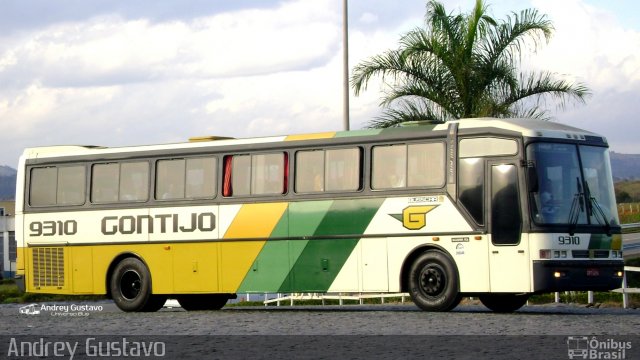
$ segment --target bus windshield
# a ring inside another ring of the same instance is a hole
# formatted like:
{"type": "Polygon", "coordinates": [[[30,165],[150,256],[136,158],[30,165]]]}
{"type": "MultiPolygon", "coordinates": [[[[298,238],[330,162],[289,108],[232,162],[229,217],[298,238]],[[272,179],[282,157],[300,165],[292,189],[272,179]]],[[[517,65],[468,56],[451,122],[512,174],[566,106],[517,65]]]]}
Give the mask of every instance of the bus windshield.
{"type": "Polygon", "coordinates": [[[599,225],[607,227],[619,225],[609,158],[608,149],[603,147],[560,143],[535,143],[527,146],[527,157],[535,166],[538,179],[536,191],[530,191],[530,195],[533,221],[538,224],[595,225],[599,225]]]}

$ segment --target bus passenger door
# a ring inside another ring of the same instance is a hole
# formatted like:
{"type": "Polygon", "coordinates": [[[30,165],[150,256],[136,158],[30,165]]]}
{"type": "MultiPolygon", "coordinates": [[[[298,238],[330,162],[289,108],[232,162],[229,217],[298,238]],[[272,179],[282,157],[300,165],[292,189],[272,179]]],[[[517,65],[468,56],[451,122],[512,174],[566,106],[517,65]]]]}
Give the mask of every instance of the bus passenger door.
{"type": "Polygon", "coordinates": [[[530,273],[528,243],[528,238],[522,235],[522,214],[518,189],[519,184],[516,163],[503,163],[489,162],[490,188],[488,192],[489,216],[489,226],[491,242],[489,248],[490,276],[490,284],[491,292],[509,292],[513,293],[530,291],[530,273]]]}

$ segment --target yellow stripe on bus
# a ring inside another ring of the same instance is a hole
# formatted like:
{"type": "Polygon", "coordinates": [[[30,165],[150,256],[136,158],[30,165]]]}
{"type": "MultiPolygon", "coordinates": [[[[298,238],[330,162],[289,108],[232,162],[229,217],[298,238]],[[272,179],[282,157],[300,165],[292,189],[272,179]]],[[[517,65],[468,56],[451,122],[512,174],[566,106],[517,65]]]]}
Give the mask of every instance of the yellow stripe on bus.
{"type": "Polygon", "coordinates": [[[622,250],[622,235],[620,234],[614,234],[612,237],[612,241],[611,246],[612,250],[622,250]]]}
{"type": "Polygon", "coordinates": [[[238,212],[223,237],[225,239],[250,238],[258,238],[265,239],[269,236],[287,208],[288,203],[265,203],[263,204],[245,204],[238,212]]]}
{"type": "Polygon", "coordinates": [[[286,211],[288,203],[266,203],[264,204],[247,204],[243,205],[226,232],[223,239],[235,239],[242,238],[257,239],[256,241],[230,242],[220,242],[221,249],[219,258],[221,273],[220,279],[221,287],[221,292],[236,292],[246,274],[265,244],[267,239],[286,211]]]}
{"type": "Polygon", "coordinates": [[[331,138],[335,137],[336,133],[337,132],[324,132],[322,133],[303,134],[297,135],[290,135],[285,138],[285,141],[308,140],[319,139],[324,139],[331,138]]]}

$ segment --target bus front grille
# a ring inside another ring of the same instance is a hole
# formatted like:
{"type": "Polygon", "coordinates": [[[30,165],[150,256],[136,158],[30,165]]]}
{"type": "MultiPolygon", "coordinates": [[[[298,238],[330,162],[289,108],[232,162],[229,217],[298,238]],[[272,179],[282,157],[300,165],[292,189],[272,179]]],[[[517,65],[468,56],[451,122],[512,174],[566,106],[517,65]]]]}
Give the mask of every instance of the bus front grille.
{"type": "Polygon", "coordinates": [[[611,255],[610,254],[609,250],[572,250],[572,257],[575,258],[607,258],[611,255]]]}
{"type": "Polygon", "coordinates": [[[33,249],[33,286],[37,288],[48,287],[63,287],[65,279],[64,274],[64,252],[62,247],[42,247],[33,249]]]}

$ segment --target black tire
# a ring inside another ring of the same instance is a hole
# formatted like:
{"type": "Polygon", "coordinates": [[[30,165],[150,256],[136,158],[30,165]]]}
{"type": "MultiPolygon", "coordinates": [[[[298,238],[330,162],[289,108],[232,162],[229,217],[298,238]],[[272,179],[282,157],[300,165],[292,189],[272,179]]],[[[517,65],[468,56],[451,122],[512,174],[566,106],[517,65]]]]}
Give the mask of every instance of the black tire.
{"type": "Polygon", "coordinates": [[[155,312],[163,308],[163,307],[167,300],[167,296],[165,295],[152,295],[148,302],[147,303],[141,311],[146,312],[155,312]]]}
{"type": "Polygon", "coordinates": [[[529,294],[488,294],[480,295],[479,298],[483,305],[495,312],[504,313],[514,312],[524,306],[529,298],[529,294]]]}
{"type": "Polygon", "coordinates": [[[149,270],[141,260],[131,257],[124,259],[117,264],[110,279],[110,289],[112,297],[116,305],[122,310],[127,312],[156,311],[160,309],[166,300],[166,297],[152,295],[151,276],[149,270]]]}
{"type": "Polygon", "coordinates": [[[430,311],[450,311],[458,305],[462,297],[459,292],[459,282],[456,267],[449,257],[440,251],[432,250],[423,253],[412,263],[408,276],[408,280],[409,292],[414,303],[423,310],[430,311]]]}
{"type": "Polygon", "coordinates": [[[192,294],[188,295],[182,295],[177,297],[178,302],[182,308],[188,311],[219,310],[226,304],[229,298],[228,294],[192,294]]]}

